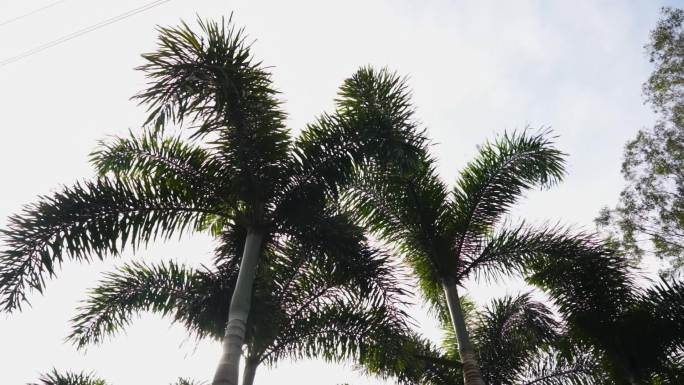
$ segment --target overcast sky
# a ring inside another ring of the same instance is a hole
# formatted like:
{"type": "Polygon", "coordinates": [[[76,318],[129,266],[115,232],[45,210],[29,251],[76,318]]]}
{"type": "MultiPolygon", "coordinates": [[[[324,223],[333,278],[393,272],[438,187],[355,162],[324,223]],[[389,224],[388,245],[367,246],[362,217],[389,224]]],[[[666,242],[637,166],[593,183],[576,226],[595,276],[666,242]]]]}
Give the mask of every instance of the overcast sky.
{"type": "MultiPolygon", "coordinates": [[[[642,103],[641,85],[651,71],[643,47],[664,3],[657,1],[309,1],[173,1],[4,67],[0,69],[0,227],[26,203],[61,186],[94,175],[86,159],[98,140],[139,127],[145,112],[128,99],[145,84],[141,74],[132,69],[141,63],[140,54],[155,49],[155,25],[170,25],[199,16],[216,19],[234,13],[234,20],[256,39],[253,52],[273,69],[275,84],[282,91],[291,129],[295,132],[321,112],[331,110],[338,85],[361,65],[385,66],[409,76],[418,118],[428,128],[444,180],[451,184],[459,171],[475,153],[477,144],[506,129],[551,126],[559,136],[558,146],[569,154],[569,175],[563,184],[549,191],[531,192],[514,214],[531,222],[558,221],[592,230],[592,220],[603,205],[614,205],[623,183],[619,170],[623,145],[640,128],[652,125],[653,115],[642,103]]],[[[12,315],[0,314],[0,383],[19,384],[37,380],[38,374],[51,368],[94,371],[114,385],[167,384],[180,375],[209,381],[221,350],[218,343],[189,340],[183,329],[158,316],[143,315],[121,335],[84,353],[63,342],[70,319],[87,289],[94,286],[101,274],[132,258],[127,254],[124,258],[86,265],[66,264],[56,280],[48,282],[46,295],[31,294],[33,307],[12,315]]],[[[0,61],[67,34],[145,4],[148,0],[91,1],[67,0],[44,11],[0,27],[0,61]]],[[[259,368],[257,384],[379,384],[383,382],[356,375],[350,366],[312,362],[282,363],[275,369],[259,368]]],[[[197,236],[143,250],[136,257],[154,261],[172,259],[194,265],[209,261],[212,239],[197,236]]],[[[482,282],[468,284],[469,294],[481,305],[491,297],[520,291],[520,283],[492,285],[482,282]]],[[[0,22],[52,3],[48,0],[16,1],[4,0],[0,2],[0,22]]],[[[414,314],[429,337],[440,336],[433,323],[417,308],[414,314]]]]}

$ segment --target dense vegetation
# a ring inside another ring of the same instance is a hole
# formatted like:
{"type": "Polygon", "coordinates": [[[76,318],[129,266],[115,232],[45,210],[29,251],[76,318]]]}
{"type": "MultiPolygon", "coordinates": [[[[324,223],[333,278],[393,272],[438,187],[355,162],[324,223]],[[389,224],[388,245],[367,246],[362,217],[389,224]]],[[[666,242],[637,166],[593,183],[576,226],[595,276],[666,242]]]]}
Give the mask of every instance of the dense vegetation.
{"type": "MultiPolygon", "coordinates": [[[[645,287],[637,283],[633,261],[642,251],[635,234],[649,232],[657,254],[673,261],[671,273],[681,264],[681,130],[684,114],[680,76],[684,64],[683,10],[668,9],[653,33],[649,53],[657,68],[644,90],[662,118],[651,133],[642,132],[628,147],[625,171],[629,184],[618,209],[604,211],[600,222],[616,231],[610,240],[562,226],[540,226],[510,219],[508,213],[528,189],[551,188],[564,178],[566,155],[556,148],[551,131],[527,129],[503,134],[481,145],[475,158],[465,166],[451,189],[438,176],[428,136],[415,119],[406,80],[386,69],[361,68],[341,84],[334,111],[321,115],[294,137],[286,126],[280,98],[264,65],[254,60],[243,31],[229,21],[199,21],[197,30],[185,24],[161,29],[157,51],[143,55],[148,85],[136,96],[150,113],[140,132],[102,142],[90,157],[98,176],[39,199],[11,218],[2,233],[4,247],[0,253],[0,304],[6,312],[21,310],[31,290],[41,292],[66,261],[85,262],[111,257],[186,232],[204,232],[217,241],[213,265],[195,268],[168,261],[156,264],[135,260],[106,275],[89,293],[72,320],[71,342],[79,348],[98,343],[126,328],[139,312],[156,312],[185,327],[190,335],[214,340],[224,346],[212,383],[238,385],[241,359],[245,358],[241,384],[252,385],[258,367],[289,359],[319,358],[334,362],[353,362],[363,372],[405,384],[512,385],[660,385],[684,383],[684,283],[674,275],[645,287]],[[508,276],[523,277],[537,292],[503,296],[480,310],[468,298],[463,286],[466,279],[496,279],[508,276]],[[442,325],[445,335],[440,346],[419,335],[405,305],[415,299],[406,277],[412,274],[420,293],[442,325]]],[[[41,376],[40,385],[106,385],[93,374],[53,371],[41,376]]],[[[177,385],[196,384],[192,380],[179,379],[177,385]]]]}

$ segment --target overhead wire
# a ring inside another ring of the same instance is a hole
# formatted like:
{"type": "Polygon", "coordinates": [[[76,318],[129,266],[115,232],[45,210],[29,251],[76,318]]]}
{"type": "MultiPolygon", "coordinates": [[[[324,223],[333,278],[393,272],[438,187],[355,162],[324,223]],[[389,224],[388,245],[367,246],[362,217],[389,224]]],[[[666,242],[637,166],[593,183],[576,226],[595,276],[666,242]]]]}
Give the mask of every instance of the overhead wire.
{"type": "Polygon", "coordinates": [[[0,27],[7,25],[40,12],[47,9],[64,2],[67,0],[58,0],[53,2],[46,5],[24,14],[8,19],[4,21],[0,22],[0,27]]]}
{"type": "Polygon", "coordinates": [[[118,15],[95,24],[56,39],[14,56],[0,61],[0,68],[33,55],[83,35],[94,31],[145,11],[172,0],[155,0],[139,7],[130,10],[118,15]]]}

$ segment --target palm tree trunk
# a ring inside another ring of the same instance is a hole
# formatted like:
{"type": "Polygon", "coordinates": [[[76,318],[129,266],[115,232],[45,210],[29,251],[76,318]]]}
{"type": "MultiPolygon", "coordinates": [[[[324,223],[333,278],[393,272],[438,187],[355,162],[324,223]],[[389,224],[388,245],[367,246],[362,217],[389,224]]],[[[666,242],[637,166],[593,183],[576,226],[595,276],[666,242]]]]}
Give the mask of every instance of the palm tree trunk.
{"type": "Polygon", "coordinates": [[[458,344],[459,354],[462,362],[464,381],[464,385],[485,385],[484,381],[482,377],[474,350],[470,342],[468,332],[466,328],[465,321],[458,294],[456,282],[446,279],[443,283],[443,288],[445,292],[446,298],[458,344]]]}
{"type": "Polygon", "coordinates": [[[243,378],[242,385],[252,385],[254,381],[256,369],[257,369],[258,363],[257,361],[249,358],[247,358],[245,362],[245,366],[243,370],[243,378]]]}
{"type": "Polygon", "coordinates": [[[239,365],[246,328],[246,324],[251,304],[252,289],[263,238],[263,233],[248,229],[236,285],[233,293],[229,310],[228,321],[223,341],[223,353],[211,384],[215,385],[238,385],[239,371],[239,365]]]}

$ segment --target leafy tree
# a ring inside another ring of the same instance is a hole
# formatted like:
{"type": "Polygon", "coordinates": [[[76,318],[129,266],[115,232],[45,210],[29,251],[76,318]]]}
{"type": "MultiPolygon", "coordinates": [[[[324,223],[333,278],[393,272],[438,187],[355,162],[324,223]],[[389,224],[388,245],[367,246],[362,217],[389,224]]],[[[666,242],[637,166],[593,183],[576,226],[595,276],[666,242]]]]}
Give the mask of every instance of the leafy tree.
{"type": "Polygon", "coordinates": [[[358,179],[347,200],[368,227],[382,238],[397,245],[419,278],[424,295],[438,310],[438,314],[449,314],[449,323],[454,329],[466,384],[471,385],[484,383],[466,325],[457,288],[469,277],[492,277],[522,269],[527,258],[538,254],[551,255],[564,252],[569,247],[582,245],[585,237],[572,235],[564,229],[553,227],[534,229],[525,225],[496,227],[502,222],[502,218],[526,190],[536,186],[547,187],[556,184],[563,176],[563,154],[554,147],[545,131],[534,134],[523,132],[506,134],[480,147],[478,157],[467,165],[455,186],[450,192],[436,174],[433,160],[424,148],[420,164],[369,171],[358,179]]]}
{"type": "MultiPolygon", "coordinates": [[[[466,318],[473,331],[472,342],[482,368],[482,374],[486,383],[492,385],[578,385],[603,383],[604,375],[594,357],[589,353],[570,348],[561,324],[555,320],[550,310],[542,303],[532,300],[528,293],[513,297],[509,296],[495,300],[481,312],[471,310],[466,318]]],[[[415,336],[397,338],[411,341],[396,345],[382,345],[376,354],[367,356],[364,363],[368,371],[397,377],[401,382],[409,384],[463,384],[462,363],[459,359],[452,327],[445,325],[445,338],[441,348],[434,346],[415,336]]]]}
{"type": "Polygon", "coordinates": [[[658,120],[652,129],[639,131],[636,138],[626,144],[621,172],[628,183],[621,193],[618,205],[613,209],[603,209],[597,220],[597,224],[610,232],[615,243],[629,255],[641,258],[645,252],[652,251],[656,256],[669,262],[669,267],[663,272],[666,276],[680,271],[684,264],[684,52],[683,10],[667,7],[662,9],[662,18],[651,33],[649,43],[646,47],[650,60],[656,68],[642,88],[647,101],[658,115],[658,120]]]}
{"type": "Polygon", "coordinates": [[[404,81],[388,71],[363,68],[344,82],[337,100],[338,112],[323,115],[294,141],[285,125],[285,115],[265,66],[254,60],[242,29],[235,29],[231,23],[199,21],[199,34],[184,23],[174,28],[159,28],[159,46],[156,52],[143,55],[146,62],[141,68],[150,83],[137,97],[150,111],[148,122],[155,125],[141,134],[104,143],[91,157],[100,177],[75,184],[24,208],[19,215],[12,216],[2,233],[6,247],[0,254],[0,304],[7,312],[19,308],[26,300],[26,290],[44,290],[46,278],[55,276],[64,259],[86,262],[119,254],[126,247],[134,248],[186,232],[207,232],[216,236],[235,224],[243,230],[243,252],[232,296],[224,298],[224,305],[230,304],[223,342],[224,350],[213,383],[234,385],[238,383],[240,358],[250,310],[255,272],[266,251],[277,249],[285,238],[305,247],[327,249],[331,255],[340,254],[334,249],[343,244],[332,241],[341,229],[335,226],[333,203],[344,185],[361,165],[382,164],[382,159],[404,159],[422,139],[411,123],[402,124],[410,114],[404,81]],[[167,135],[171,124],[190,128],[190,141],[167,135]]]}
{"type": "MultiPolygon", "coordinates": [[[[401,307],[405,291],[396,285],[397,272],[385,253],[367,246],[361,229],[350,225],[351,232],[339,238],[341,255],[331,255],[326,248],[299,244],[294,240],[282,240],[278,246],[264,253],[269,262],[260,264],[257,273],[252,307],[248,317],[246,339],[246,359],[242,385],[252,385],[257,366],[263,363],[273,365],[283,359],[320,358],[335,361],[358,357],[367,347],[381,344],[386,337],[405,333],[407,318],[401,307]]],[[[210,338],[221,341],[229,307],[225,300],[235,288],[246,229],[235,226],[223,233],[214,268],[192,269],[172,262],[153,265],[134,263],[109,274],[92,292],[73,321],[73,332],[69,338],[80,347],[99,342],[128,325],[139,311],[151,311],[170,316],[173,321],[181,323],[199,338],[210,338]]],[[[347,222],[342,215],[336,220],[347,222]]]]}
{"type": "Polygon", "coordinates": [[[580,348],[593,350],[600,359],[605,370],[616,384],[642,385],[647,384],[679,384],[684,378],[684,367],[680,358],[684,347],[684,285],[680,282],[663,282],[643,290],[635,284],[627,262],[622,256],[598,245],[594,251],[537,258],[528,264],[530,271],[529,281],[547,292],[557,306],[561,315],[566,322],[569,336],[580,348]]]}

